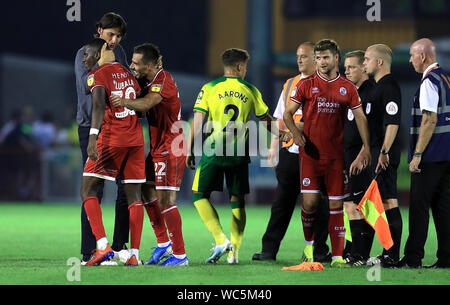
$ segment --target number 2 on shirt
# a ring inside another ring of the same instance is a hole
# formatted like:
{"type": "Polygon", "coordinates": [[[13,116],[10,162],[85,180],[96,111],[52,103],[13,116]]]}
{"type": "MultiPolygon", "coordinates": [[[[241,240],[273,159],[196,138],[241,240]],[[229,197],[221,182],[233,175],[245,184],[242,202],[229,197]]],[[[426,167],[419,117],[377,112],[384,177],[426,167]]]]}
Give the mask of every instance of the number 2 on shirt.
{"type": "Polygon", "coordinates": [[[239,114],[239,109],[236,105],[232,104],[229,104],[225,106],[224,110],[224,114],[228,114],[230,110],[233,110],[233,114],[229,121],[227,123],[223,130],[223,132],[227,132],[226,131],[230,126],[231,123],[235,121],[238,118],[239,114]]]}

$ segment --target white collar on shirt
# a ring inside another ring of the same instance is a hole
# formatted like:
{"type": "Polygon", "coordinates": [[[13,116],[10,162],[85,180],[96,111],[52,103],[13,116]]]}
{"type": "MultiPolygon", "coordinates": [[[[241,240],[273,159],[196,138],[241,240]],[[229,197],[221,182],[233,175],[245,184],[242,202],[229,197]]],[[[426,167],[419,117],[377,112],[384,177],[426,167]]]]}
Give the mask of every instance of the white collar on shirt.
{"type": "Polygon", "coordinates": [[[427,67],[423,74],[422,79],[426,76],[429,71],[438,65],[438,63],[436,62],[432,64],[427,67]]]}

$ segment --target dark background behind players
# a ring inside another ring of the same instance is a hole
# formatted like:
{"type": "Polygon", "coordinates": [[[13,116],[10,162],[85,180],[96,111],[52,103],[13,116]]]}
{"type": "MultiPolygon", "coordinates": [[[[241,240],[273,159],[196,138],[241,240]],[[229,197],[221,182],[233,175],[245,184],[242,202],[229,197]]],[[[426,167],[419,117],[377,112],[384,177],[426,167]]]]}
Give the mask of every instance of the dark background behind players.
{"type": "MultiPolygon", "coordinates": [[[[421,75],[416,75],[408,62],[409,43],[421,37],[431,37],[439,47],[438,59],[443,67],[449,67],[450,55],[445,46],[450,26],[450,3],[445,0],[435,0],[431,6],[425,1],[412,0],[402,2],[381,0],[380,22],[367,20],[368,7],[365,1],[346,0],[313,2],[305,0],[210,0],[158,2],[126,1],[82,1],[19,1],[5,3],[2,24],[5,29],[0,50],[0,129],[7,125],[14,108],[23,109],[32,107],[35,122],[45,111],[51,111],[54,117],[55,139],[39,158],[38,175],[43,184],[37,195],[22,198],[17,193],[11,194],[5,183],[0,181],[0,200],[50,200],[77,202],[79,185],[71,178],[80,174],[76,171],[80,168],[78,150],[73,155],[70,148],[78,146],[72,132],[76,101],[72,60],[79,43],[91,35],[98,17],[109,11],[116,11],[127,19],[130,30],[122,44],[130,59],[133,46],[149,39],[167,51],[164,60],[178,82],[182,99],[189,107],[182,106],[185,121],[192,115],[190,106],[202,84],[213,79],[218,74],[217,59],[223,49],[232,46],[248,49],[253,55],[249,65],[248,79],[259,87],[271,110],[275,109],[276,100],[285,79],[296,73],[295,56],[298,41],[319,41],[325,33],[339,42],[343,50],[364,49],[371,44],[381,42],[390,45],[394,51],[393,73],[399,82],[406,105],[403,109],[402,145],[405,152],[408,137],[409,107],[421,75]],[[75,5],[80,4],[80,21],[76,20],[75,5]],[[297,32],[306,24],[315,31],[297,32]],[[162,30],[149,33],[149,29],[162,25],[162,30]],[[230,27],[227,20],[234,20],[234,26],[230,27]]],[[[268,204],[273,201],[276,181],[271,168],[252,168],[256,192],[251,192],[249,201],[268,204]]],[[[399,190],[406,190],[400,200],[401,205],[408,203],[409,173],[406,166],[404,174],[399,168],[399,176],[405,176],[405,184],[399,183],[399,190]]],[[[14,172],[3,175],[12,181],[14,172]]],[[[6,164],[0,164],[0,170],[4,173],[6,164]]],[[[7,149],[2,149],[1,154],[7,154],[7,149]]]]}

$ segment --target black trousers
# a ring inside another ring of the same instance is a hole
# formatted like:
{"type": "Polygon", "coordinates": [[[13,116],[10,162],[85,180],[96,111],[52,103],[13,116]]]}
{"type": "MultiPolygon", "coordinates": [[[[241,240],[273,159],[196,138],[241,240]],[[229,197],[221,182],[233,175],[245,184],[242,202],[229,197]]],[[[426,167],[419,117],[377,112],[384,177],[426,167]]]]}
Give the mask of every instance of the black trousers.
{"type": "MultiPolygon", "coordinates": [[[[268,253],[274,256],[278,253],[281,241],[284,237],[290,222],[296,204],[299,197],[300,189],[299,155],[294,153],[290,153],[286,148],[281,148],[279,154],[279,162],[276,168],[276,175],[278,183],[276,190],[276,197],[275,201],[272,205],[270,218],[264,235],[262,239],[262,252],[268,253]]],[[[328,200],[324,196],[319,204],[314,223],[314,255],[326,255],[329,249],[326,243],[328,236],[328,225],[329,211],[328,200]]]]}
{"type": "Polygon", "coordinates": [[[438,246],[437,251],[437,257],[439,261],[446,264],[450,264],[450,161],[442,162],[422,162],[420,165],[421,172],[411,174],[410,198],[409,215],[409,235],[405,247],[404,253],[407,261],[411,263],[420,263],[424,256],[424,248],[428,233],[429,219],[429,209],[431,208],[432,214],[436,229],[438,246]]]}
{"type": "MultiPolygon", "coordinates": [[[[115,207],[115,220],[113,242],[111,246],[115,251],[121,250],[128,241],[129,237],[129,217],[128,204],[123,187],[123,185],[120,181],[120,176],[116,180],[118,190],[115,207]]],[[[92,232],[92,230],[83,205],[82,204],[81,215],[81,255],[90,255],[92,251],[96,248],[96,239],[92,232]]],[[[78,131],[80,146],[82,155],[83,167],[86,162],[88,157],[87,152],[87,148],[89,137],[89,133],[90,127],[83,127],[79,126],[78,131]]],[[[97,195],[98,196],[100,203],[103,196],[103,189],[101,189],[97,195]]]]}

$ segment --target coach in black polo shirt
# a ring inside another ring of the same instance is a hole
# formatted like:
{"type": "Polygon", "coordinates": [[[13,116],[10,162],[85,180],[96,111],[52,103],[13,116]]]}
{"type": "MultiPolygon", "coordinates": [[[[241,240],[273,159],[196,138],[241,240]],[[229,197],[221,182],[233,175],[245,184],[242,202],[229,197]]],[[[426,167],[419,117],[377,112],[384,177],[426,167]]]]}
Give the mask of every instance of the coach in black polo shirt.
{"type": "MultiPolygon", "coordinates": [[[[364,219],[363,215],[356,208],[372,180],[374,175],[370,167],[367,167],[359,173],[353,174],[349,173],[351,163],[355,160],[361,149],[363,144],[354,119],[353,113],[349,108],[344,127],[344,137],[345,159],[346,173],[349,179],[349,186],[350,196],[345,199],[344,204],[346,212],[349,218],[349,222],[352,242],[347,242],[345,250],[346,254],[345,260],[351,265],[364,265],[369,257],[374,235],[374,230],[364,219]]],[[[356,50],[346,54],[344,58],[345,74],[348,79],[354,83],[358,90],[364,112],[368,118],[374,113],[372,110],[372,104],[369,102],[375,86],[374,80],[365,73],[363,64],[365,52],[361,50],[356,50]]],[[[377,157],[380,148],[378,146],[372,154],[377,157]]]]}
{"type": "Polygon", "coordinates": [[[383,254],[374,263],[380,262],[383,267],[395,267],[399,259],[399,254],[402,230],[402,219],[398,205],[397,192],[397,170],[400,160],[400,156],[401,150],[398,131],[400,126],[401,116],[401,93],[400,88],[390,72],[392,60],[392,51],[388,46],[381,44],[377,44],[368,47],[365,53],[364,67],[369,76],[373,76],[377,84],[373,95],[367,102],[371,109],[372,114],[368,118],[373,160],[372,164],[373,174],[379,169],[383,169],[377,179],[390,230],[394,244],[389,250],[383,250],[383,254]]]}

